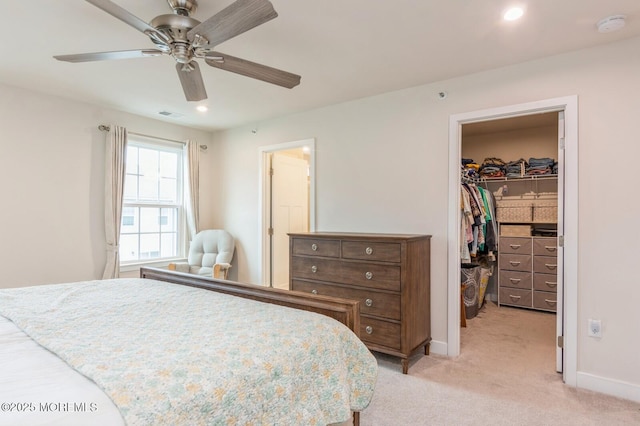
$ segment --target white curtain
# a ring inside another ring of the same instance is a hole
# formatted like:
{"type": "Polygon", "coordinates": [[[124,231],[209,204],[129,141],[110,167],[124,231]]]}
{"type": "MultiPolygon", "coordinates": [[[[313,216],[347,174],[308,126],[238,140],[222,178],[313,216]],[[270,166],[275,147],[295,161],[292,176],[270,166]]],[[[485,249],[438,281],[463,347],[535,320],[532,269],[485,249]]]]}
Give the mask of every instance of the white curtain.
{"type": "Polygon", "coordinates": [[[119,238],[122,210],[125,172],[126,156],[127,132],[126,128],[113,125],[110,125],[110,129],[107,136],[106,147],[105,176],[105,231],[107,247],[107,259],[102,279],[119,278],[119,238]]]}
{"type": "Polygon", "coordinates": [[[188,140],[185,146],[186,155],[185,168],[185,173],[187,185],[185,185],[185,200],[187,219],[190,235],[190,240],[192,240],[199,230],[199,146],[196,141],[188,140]]]}

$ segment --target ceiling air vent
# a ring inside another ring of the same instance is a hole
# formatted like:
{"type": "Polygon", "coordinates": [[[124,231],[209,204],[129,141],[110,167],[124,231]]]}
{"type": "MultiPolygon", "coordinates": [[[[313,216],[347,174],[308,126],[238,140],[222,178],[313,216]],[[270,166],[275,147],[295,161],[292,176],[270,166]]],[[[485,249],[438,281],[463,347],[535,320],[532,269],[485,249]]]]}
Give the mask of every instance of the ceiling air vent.
{"type": "Polygon", "coordinates": [[[180,118],[184,116],[183,114],[171,112],[169,111],[160,111],[159,114],[167,117],[176,118],[180,118]]]}

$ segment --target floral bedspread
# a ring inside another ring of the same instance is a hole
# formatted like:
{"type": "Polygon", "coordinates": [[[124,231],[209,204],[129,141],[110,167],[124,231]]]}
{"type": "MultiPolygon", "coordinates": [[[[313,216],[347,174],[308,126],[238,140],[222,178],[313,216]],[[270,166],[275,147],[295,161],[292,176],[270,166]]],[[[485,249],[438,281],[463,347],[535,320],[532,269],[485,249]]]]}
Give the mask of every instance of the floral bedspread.
{"type": "Polygon", "coordinates": [[[64,360],[72,367],[94,381],[115,403],[128,425],[322,425],[348,420],[351,412],[365,409],[371,400],[377,376],[377,361],[360,340],[343,324],[321,315],[198,289],[146,279],[113,279],[0,290],[0,314],[10,319],[34,340],[64,360]]]}

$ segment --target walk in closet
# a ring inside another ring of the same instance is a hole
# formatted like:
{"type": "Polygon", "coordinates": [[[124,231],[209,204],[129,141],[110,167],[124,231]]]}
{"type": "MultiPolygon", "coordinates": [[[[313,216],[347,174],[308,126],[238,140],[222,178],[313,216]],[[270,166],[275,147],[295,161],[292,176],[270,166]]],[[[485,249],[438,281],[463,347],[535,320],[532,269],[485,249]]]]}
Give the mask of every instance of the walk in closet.
{"type": "Polygon", "coordinates": [[[474,317],[486,301],[508,309],[514,307],[556,313],[558,292],[562,287],[558,273],[559,266],[557,257],[559,185],[558,180],[558,134],[559,112],[550,112],[467,124],[462,126],[461,163],[461,239],[460,244],[462,299],[461,325],[474,317]]]}

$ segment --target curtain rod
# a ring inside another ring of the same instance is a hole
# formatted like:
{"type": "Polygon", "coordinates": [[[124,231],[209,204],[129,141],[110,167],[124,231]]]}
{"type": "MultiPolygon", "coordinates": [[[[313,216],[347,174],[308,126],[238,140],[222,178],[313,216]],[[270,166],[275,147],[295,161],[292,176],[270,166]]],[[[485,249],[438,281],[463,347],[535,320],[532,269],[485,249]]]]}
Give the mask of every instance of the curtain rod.
{"type": "MultiPolygon", "coordinates": [[[[145,137],[155,139],[171,142],[178,143],[185,145],[186,143],[183,141],[174,140],[170,139],[153,136],[129,131],[126,132],[128,133],[137,136],[145,137]]],[[[104,125],[99,125],[98,128],[101,131],[110,131],[110,126],[104,125]]],[[[207,145],[201,144],[203,145],[199,145],[200,149],[204,151],[208,149],[207,145]]]]}

